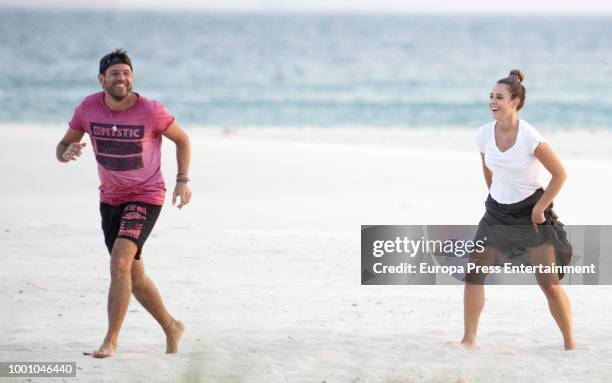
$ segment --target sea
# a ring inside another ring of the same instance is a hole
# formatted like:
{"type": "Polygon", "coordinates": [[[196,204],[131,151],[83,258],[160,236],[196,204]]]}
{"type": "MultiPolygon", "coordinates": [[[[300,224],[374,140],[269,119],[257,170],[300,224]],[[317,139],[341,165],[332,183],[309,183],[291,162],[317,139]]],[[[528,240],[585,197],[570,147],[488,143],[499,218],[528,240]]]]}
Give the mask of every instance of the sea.
{"type": "Polygon", "coordinates": [[[477,127],[491,120],[487,102],[493,85],[515,67],[526,74],[527,102],[520,115],[535,126],[553,128],[612,128],[612,18],[605,16],[434,15],[416,14],[313,14],[213,13],[201,11],[48,10],[0,8],[0,122],[67,123],[80,99],[101,89],[97,79],[99,58],[117,48],[127,49],[134,65],[134,91],[163,102],[182,125],[236,127],[245,126],[394,127],[417,128],[456,127],[477,127]]]}

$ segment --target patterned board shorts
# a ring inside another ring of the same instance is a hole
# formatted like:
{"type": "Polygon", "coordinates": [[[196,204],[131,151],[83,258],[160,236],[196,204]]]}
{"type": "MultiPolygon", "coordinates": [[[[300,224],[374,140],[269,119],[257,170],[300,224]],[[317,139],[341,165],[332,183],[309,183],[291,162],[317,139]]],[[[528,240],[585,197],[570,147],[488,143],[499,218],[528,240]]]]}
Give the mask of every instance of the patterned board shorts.
{"type": "Polygon", "coordinates": [[[161,206],[140,202],[129,202],[117,206],[104,203],[100,203],[100,210],[102,222],[102,229],[104,233],[105,243],[110,254],[117,238],[123,238],[134,242],[138,248],[134,259],[140,259],[142,248],[146,240],[153,228],[161,210],[161,206]]]}

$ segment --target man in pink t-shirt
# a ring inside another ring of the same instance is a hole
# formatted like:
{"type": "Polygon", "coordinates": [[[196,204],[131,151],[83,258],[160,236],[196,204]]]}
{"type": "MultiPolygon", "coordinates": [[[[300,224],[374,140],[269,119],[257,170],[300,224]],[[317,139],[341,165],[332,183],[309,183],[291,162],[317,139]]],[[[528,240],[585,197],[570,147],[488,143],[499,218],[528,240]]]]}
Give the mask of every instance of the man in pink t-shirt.
{"type": "Polygon", "coordinates": [[[141,256],[142,248],[156,221],[164,201],[166,188],[161,170],[161,145],[163,136],[176,143],[178,170],[173,196],[173,206],[179,198],[178,209],[190,202],[191,192],[187,184],[190,156],[190,143],[188,135],[179,127],[161,102],[148,99],[132,91],[132,62],[124,50],[116,50],[101,58],[98,79],[104,91],[87,96],[76,108],[68,129],[55,151],[59,162],[75,161],[87,143],[79,143],[86,132],[89,136],[95,153],[100,181],[100,209],[106,246],[111,256],[111,281],[108,298],[108,330],[102,345],[92,353],[94,357],[102,358],[111,356],[116,351],[119,332],[132,294],[162,326],[166,336],[166,353],[176,353],[185,326],[169,314],[154,283],[145,273],[141,256]]]}

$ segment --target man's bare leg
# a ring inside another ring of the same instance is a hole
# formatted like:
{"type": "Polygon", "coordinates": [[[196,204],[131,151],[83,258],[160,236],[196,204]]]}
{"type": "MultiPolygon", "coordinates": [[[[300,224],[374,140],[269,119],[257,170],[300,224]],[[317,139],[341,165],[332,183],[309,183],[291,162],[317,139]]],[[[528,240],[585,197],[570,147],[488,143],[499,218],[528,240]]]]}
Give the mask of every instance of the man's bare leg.
{"type": "Polygon", "coordinates": [[[180,339],[184,331],[184,326],[181,322],[174,319],[169,313],[165,307],[158,290],[152,280],[145,274],[142,260],[134,260],[131,268],[132,290],[133,294],[141,304],[160,324],[166,335],[166,353],[177,353],[180,339]]]}
{"type": "Polygon", "coordinates": [[[116,350],[119,333],[129,304],[132,290],[132,285],[130,273],[132,262],[137,250],[136,244],[128,240],[119,237],[115,242],[111,254],[110,268],[111,272],[111,282],[108,297],[108,329],[103,344],[92,355],[97,358],[103,358],[111,356],[116,350]]]}
{"type": "MultiPolygon", "coordinates": [[[[565,350],[574,350],[576,346],[575,340],[573,334],[573,329],[571,305],[567,296],[559,281],[557,274],[543,274],[537,273],[536,278],[547,299],[550,312],[555,320],[563,336],[565,350]]],[[[549,265],[555,261],[555,254],[554,247],[550,244],[546,244],[536,247],[526,249],[532,265],[549,265]]]]}

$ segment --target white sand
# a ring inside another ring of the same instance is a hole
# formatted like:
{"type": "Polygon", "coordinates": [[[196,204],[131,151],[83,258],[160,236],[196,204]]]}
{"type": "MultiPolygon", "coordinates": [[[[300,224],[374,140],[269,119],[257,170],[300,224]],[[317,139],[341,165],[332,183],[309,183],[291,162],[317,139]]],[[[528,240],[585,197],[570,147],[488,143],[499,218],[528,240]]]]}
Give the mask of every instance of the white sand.
{"type": "MultiPolygon", "coordinates": [[[[106,294],[109,282],[108,261],[99,227],[97,175],[90,145],[79,162],[66,165],[54,161],[54,147],[66,128],[62,126],[3,125],[0,130],[3,149],[0,153],[0,257],[0,361],[77,361],[78,381],[363,382],[572,382],[608,382],[612,374],[611,289],[607,286],[571,286],[566,289],[573,304],[578,351],[563,352],[561,338],[538,286],[490,286],[479,333],[480,351],[470,352],[445,348],[444,343],[462,336],[462,286],[360,286],[360,224],[476,224],[482,213],[486,191],[470,130],[417,130],[356,128],[228,129],[187,127],[193,140],[193,203],[180,212],[167,203],[142,256],[148,272],[158,286],[171,312],[188,326],[179,355],[165,356],[164,336],[152,318],[133,299],[122,330],[118,353],[112,359],[98,360],[82,355],[100,345],[106,328],[106,294]]],[[[569,224],[611,224],[612,158],[609,151],[612,135],[609,131],[544,132],[562,157],[570,178],[555,204],[563,222],[569,224]]],[[[164,146],[164,169],[170,181],[175,171],[173,147],[168,141],[164,146]]]]}

